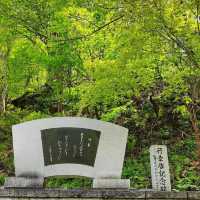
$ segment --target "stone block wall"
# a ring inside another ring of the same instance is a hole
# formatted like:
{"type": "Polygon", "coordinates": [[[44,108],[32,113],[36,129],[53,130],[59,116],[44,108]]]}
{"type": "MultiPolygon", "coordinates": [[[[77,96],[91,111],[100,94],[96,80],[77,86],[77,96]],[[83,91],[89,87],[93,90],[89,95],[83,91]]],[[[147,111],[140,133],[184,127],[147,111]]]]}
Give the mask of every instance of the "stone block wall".
{"type": "Polygon", "coordinates": [[[48,200],[98,200],[102,199],[125,200],[200,200],[200,192],[195,191],[193,192],[163,192],[143,191],[131,189],[124,190],[120,189],[77,189],[73,190],[59,189],[18,189],[20,188],[5,189],[1,188],[0,191],[0,200],[48,200]]]}

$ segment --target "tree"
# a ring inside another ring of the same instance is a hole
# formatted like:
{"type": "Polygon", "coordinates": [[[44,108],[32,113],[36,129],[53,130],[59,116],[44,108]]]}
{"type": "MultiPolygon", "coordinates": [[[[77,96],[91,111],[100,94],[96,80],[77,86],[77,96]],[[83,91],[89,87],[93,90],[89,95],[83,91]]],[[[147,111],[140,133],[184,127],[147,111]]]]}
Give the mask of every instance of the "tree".
{"type": "MultiPolygon", "coordinates": [[[[61,6],[56,6],[54,1],[48,1],[38,0],[33,2],[29,1],[15,1],[11,0],[9,1],[0,1],[0,15],[11,22],[16,28],[16,33],[18,37],[18,42],[24,45],[15,47],[18,49],[14,53],[19,52],[17,59],[17,63],[21,65],[17,67],[22,70],[21,71],[26,76],[25,87],[27,87],[31,79],[37,79],[38,76],[33,77],[34,73],[33,72],[36,66],[41,69],[41,66],[47,70],[48,75],[43,82],[45,82],[53,87],[53,99],[58,105],[58,112],[63,111],[64,102],[63,95],[67,92],[67,88],[71,87],[78,82],[73,78],[78,77],[83,74],[82,62],[80,57],[73,46],[69,41],[65,43],[61,41],[68,41],[68,36],[67,29],[68,25],[64,13],[61,6]],[[26,73],[24,68],[25,66],[28,72],[26,73]],[[23,39],[21,43],[19,38],[23,39]],[[25,49],[26,55],[23,54],[25,49]],[[30,47],[26,46],[28,43],[30,47]],[[21,57],[21,64],[19,61],[21,57]]],[[[16,65],[15,59],[12,59],[13,64],[16,65]]]]}
{"type": "Polygon", "coordinates": [[[0,75],[1,73],[0,80],[0,113],[4,113],[6,110],[6,103],[8,95],[8,74],[9,72],[8,61],[10,54],[12,46],[12,43],[15,39],[15,37],[10,30],[9,22],[2,18],[0,21],[1,28],[0,29],[0,70],[0,75]]]}

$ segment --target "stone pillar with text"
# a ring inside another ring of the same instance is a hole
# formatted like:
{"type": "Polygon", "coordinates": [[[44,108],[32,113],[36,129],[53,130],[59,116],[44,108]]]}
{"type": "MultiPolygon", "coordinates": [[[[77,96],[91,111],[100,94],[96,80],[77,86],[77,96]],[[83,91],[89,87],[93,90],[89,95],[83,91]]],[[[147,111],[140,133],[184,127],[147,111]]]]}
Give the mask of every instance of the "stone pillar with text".
{"type": "Polygon", "coordinates": [[[152,145],[150,148],[150,154],[151,170],[152,186],[153,190],[160,191],[171,191],[170,173],[169,169],[168,156],[167,151],[167,147],[164,145],[152,145]]]}

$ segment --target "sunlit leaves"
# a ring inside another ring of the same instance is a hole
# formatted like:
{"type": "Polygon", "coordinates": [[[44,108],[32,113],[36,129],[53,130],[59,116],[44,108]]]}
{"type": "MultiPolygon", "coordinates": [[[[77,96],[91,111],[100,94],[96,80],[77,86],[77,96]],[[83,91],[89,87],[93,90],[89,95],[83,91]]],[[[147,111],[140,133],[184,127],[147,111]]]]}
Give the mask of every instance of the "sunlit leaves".
{"type": "Polygon", "coordinates": [[[13,49],[10,56],[9,61],[9,94],[13,97],[19,96],[20,95],[24,93],[24,91],[37,89],[38,88],[45,82],[46,78],[46,71],[44,67],[42,67],[42,63],[41,61],[46,55],[40,47],[34,46],[28,41],[22,40],[18,40],[13,45],[13,49]]]}

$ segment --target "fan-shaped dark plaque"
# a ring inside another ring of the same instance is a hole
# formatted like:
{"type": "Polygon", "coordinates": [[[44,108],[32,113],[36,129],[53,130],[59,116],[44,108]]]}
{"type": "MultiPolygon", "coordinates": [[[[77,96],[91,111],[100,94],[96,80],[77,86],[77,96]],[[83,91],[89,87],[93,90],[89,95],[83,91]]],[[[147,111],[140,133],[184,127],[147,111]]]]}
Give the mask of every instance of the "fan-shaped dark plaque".
{"type": "Polygon", "coordinates": [[[54,128],[41,130],[42,146],[43,146],[44,162],[45,166],[50,165],[69,163],[82,164],[92,166],[94,166],[95,161],[100,137],[100,131],[89,129],[79,128],[63,127],[58,128],[54,128]]]}

